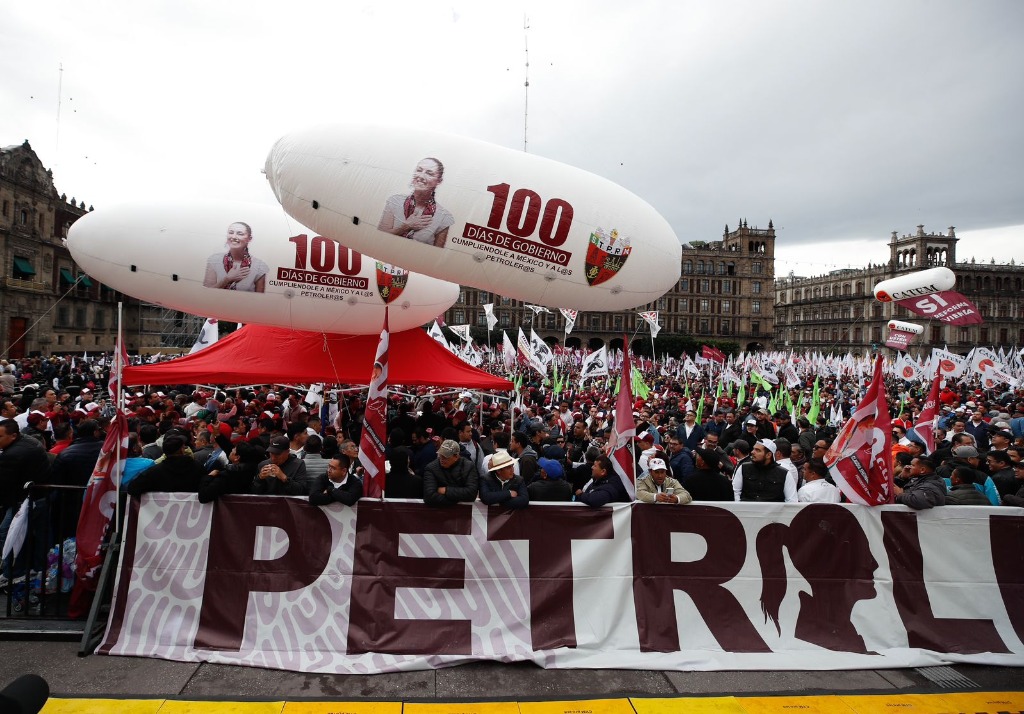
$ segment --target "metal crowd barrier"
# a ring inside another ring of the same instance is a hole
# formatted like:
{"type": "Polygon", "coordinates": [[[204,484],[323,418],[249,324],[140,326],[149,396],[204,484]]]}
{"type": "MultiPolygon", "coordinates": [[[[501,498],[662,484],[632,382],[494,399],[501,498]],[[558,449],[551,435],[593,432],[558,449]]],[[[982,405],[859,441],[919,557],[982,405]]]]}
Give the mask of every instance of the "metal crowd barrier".
{"type": "Polygon", "coordinates": [[[70,620],[67,611],[74,579],[75,537],[85,486],[46,485],[30,482],[25,484],[24,490],[30,504],[24,542],[17,555],[9,555],[3,562],[0,590],[6,604],[0,611],[0,619],[6,619],[0,628],[5,635],[20,630],[27,632],[34,630],[16,626],[18,620],[70,620]]]}

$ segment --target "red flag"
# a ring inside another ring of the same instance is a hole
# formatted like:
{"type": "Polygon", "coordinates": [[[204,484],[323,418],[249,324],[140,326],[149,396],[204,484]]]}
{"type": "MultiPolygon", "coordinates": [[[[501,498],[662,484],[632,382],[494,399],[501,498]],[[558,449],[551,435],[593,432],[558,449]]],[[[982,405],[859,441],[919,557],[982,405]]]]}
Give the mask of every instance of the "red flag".
{"type": "Polygon", "coordinates": [[[611,446],[611,462],[631,500],[635,499],[635,461],[630,447],[636,432],[635,423],[632,415],[633,405],[631,390],[631,370],[628,344],[628,338],[624,342],[621,383],[616,403],[613,436],[614,441],[611,446]]]}
{"type": "Polygon", "coordinates": [[[913,427],[913,431],[925,445],[925,454],[931,454],[934,450],[934,430],[937,426],[940,383],[944,377],[937,373],[932,385],[931,390],[917,421],[913,427]]]}
{"type": "Polygon", "coordinates": [[[385,307],[384,323],[377,350],[370,383],[359,447],[359,458],[364,470],[363,492],[365,497],[374,498],[383,498],[385,482],[385,451],[389,335],[388,318],[388,307],[385,307]]]}
{"type": "Polygon", "coordinates": [[[727,360],[725,354],[717,348],[705,345],[702,345],[701,350],[701,356],[704,358],[717,363],[723,363],[727,360]]]}
{"type": "Polygon", "coordinates": [[[864,397],[825,455],[824,459],[839,489],[851,502],[871,506],[891,503],[894,496],[893,492],[892,447],[891,426],[882,373],[883,356],[879,355],[876,361],[873,378],[864,397]]]}
{"type": "Polygon", "coordinates": [[[127,454],[128,440],[127,419],[119,409],[111,424],[83,498],[82,509],[77,528],[76,575],[68,611],[71,617],[82,617],[88,614],[102,562],[101,545],[105,534],[116,509],[117,489],[127,454]]]}
{"type": "Polygon", "coordinates": [[[930,295],[908,298],[896,302],[917,315],[953,325],[983,324],[984,320],[975,305],[963,295],[954,291],[941,291],[930,295]]]}

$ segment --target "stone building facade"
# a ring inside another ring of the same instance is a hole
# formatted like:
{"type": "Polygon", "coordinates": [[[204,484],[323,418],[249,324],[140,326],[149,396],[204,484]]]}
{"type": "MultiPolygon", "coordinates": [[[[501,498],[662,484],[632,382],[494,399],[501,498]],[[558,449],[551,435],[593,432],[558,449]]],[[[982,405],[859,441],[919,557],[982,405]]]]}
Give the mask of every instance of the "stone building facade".
{"type": "Polygon", "coordinates": [[[746,220],[741,220],[738,229],[731,231],[726,227],[721,240],[708,242],[698,241],[683,245],[680,280],[670,291],[653,302],[630,311],[612,312],[580,312],[571,335],[564,336],[565,319],[554,309],[551,314],[534,315],[523,302],[471,287],[462,287],[458,303],[445,313],[444,318],[451,325],[468,324],[486,329],[483,305],[492,302],[498,322],[495,330],[507,330],[512,338],[517,327],[532,328],[546,341],[571,347],[621,346],[622,335],[638,333],[633,342],[649,343],[649,331],[637,312],[657,310],[662,328],[661,335],[681,334],[697,340],[723,340],[735,342],[743,349],[771,349],[774,333],[773,296],[775,231],[771,220],[765,230],[749,226],[746,220]]]}
{"type": "Polygon", "coordinates": [[[890,259],[885,265],[870,265],[866,268],[838,270],[822,276],[779,278],[775,285],[775,345],[826,352],[842,352],[884,345],[889,319],[898,319],[924,325],[926,331],[915,340],[910,353],[930,352],[930,348],[947,346],[952,350],[963,353],[976,345],[1011,347],[1024,345],[1024,268],[1011,259],[1004,263],[958,262],[956,258],[957,237],[953,226],[944,234],[926,233],[922,224],[914,233],[901,236],[894,231],[889,239],[890,259]],[[936,266],[948,266],[956,275],[956,291],[964,295],[978,307],[985,321],[982,325],[952,326],[920,317],[893,303],[883,304],[874,299],[873,288],[879,281],[936,266]]]}
{"type": "Polygon", "coordinates": [[[148,339],[140,331],[141,318],[146,312],[147,307],[91,279],[75,264],[63,242],[71,225],[88,211],[84,202],[57,193],[51,171],[46,169],[26,140],[21,144],[0,148],[0,259],[3,273],[0,281],[0,352],[7,358],[19,358],[23,356],[112,351],[115,345],[118,301],[124,301],[123,322],[127,347],[130,352],[137,351],[148,339]]]}

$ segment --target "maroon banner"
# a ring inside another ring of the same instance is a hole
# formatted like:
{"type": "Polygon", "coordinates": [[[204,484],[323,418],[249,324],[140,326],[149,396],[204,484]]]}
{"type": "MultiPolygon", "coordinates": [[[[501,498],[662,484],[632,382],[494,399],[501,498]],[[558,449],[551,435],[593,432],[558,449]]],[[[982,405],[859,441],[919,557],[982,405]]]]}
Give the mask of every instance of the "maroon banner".
{"type": "Polygon", "coordinates": [[[903,351],[905,351],[912,342],[917,333],[891,328],[890,329],[885,346],[903,351]]]}
{"type": "Polygon", "coordinates": [[[632,414],[632,400],[631,387],[632,375],[629,352],[629,339],[624,339],[624,349],[619,393],[617,397],[614,424],[614,438],[610,455],[614,469],[631,499],[635,497],[636,466],[633,453],[630,447],[636,432],[635,424],[632,414]]]}
{"type": "Polygon", "coordinates": [[[719,363],[724,363],[726,359],[725,354],[719,349],[705,345],[702,345],[701,352],[702,357],[711,361],[719,363]]]}
{"type": "Polygon", "coordinates": [[[862,401],[844,426],[824,457],[837,486],[850,501],[859,504],[873,506],[891,503],[893,499],[892,442],[890,420],[883,377],[883,359],[880,354],[876,360],[872,381],[862,401]]]}
{"type": "Polygon", "coordinates": [[[383,498],[385,479],[385,454],[389,336],[388,313],[389,307],[385,306],[384,326],[379,341],[369,387],[359,448],[359,458],[364,470],[363,492],[365,497],[376,498],[383,498]]]}
{"type": "Polygon", "coordinates": [[[920,316],[935,319],[948,324],[959,325],[982,324],[983,319],[975,305],[963,295],[953,291],[944,291],[921,297],[916,297],[898,301],[898,304],[920,316]]]}
{"type": "Polygon", "coordinates": [[[934,431],[938,421],[938,398],[941,382],[943,378],[940,374],[936,374],[928,397],[920,413],[918,420],[913,426],[913,431],[926,446],[925,455],[931,454],[934,449],[934,431]]]}

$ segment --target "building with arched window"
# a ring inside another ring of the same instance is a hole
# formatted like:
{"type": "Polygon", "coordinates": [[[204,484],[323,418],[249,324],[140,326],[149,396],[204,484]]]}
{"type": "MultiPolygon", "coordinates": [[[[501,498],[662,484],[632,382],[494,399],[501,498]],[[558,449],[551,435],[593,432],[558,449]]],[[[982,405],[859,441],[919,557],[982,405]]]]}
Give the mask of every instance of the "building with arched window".
{"type": "MultiPolygon", "coordinates": [[[[88,211],[85,202],[59,195],[54,185],[52,172],[46,168],[27,141],[21,144],[0,148],[0,259],[3,273],[0,277],[0,351],[10,360],[28,356],[91,352],[111,352],[115,348],[118,301],[123,303],[123,321],[126,345],[130,353],[149,347],[160,348],[160,330],[147,331],[146,326],[160,323],[152,316],[160,316],[167,311],[123,295],[89,277],[75,263],[63,242],[71,225],[88,211]]],[[[189,335],[188,347],[199,332],[198,327],[189,335]]],[[[193,316],[179,314],[184,323],[193,316]]]]}
{"type": "Polygon", "coordinates": [[[956,230],[951,226],[945,234],[928,234],[920,224],[915,233],[901,236],[895,230],[890,237],[890,261],[883,265],[870,265],[866,268],[837,270],[821,276],[780,278],[775,284],[775,344],[800,349],[840,352],[884,345],[889,319],[898,319],[925,325],[925,332],[915,340],[911,352],[929,352],[932,347],[945,347],[963,354],[976,345],[1004,347],[1024,346],[1024,268],[1011,259],[1008,263],[956,262],[956,230]],[[964,295],[977,306],[985,321],[981,325],[953,326],[920,317],[895,303],[881,303],[874,299],[873,289],[877,282],[916,271],[939,266],[949,267],[957,276],[955,291],[964,295]]]}

